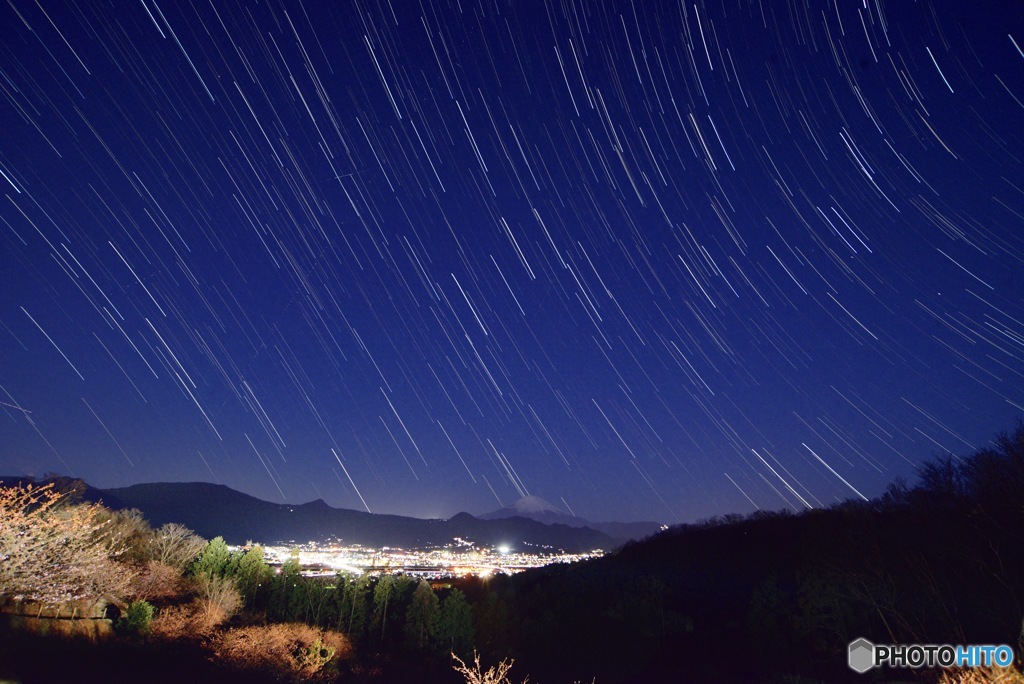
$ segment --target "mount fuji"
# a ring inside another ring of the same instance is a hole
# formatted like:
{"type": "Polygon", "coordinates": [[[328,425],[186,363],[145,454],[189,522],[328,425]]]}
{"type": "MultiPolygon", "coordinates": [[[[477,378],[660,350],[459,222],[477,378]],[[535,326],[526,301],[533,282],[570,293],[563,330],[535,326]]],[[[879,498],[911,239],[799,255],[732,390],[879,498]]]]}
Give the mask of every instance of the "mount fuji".
{"type": "Polygon", "coordinates": [[[589,528],[605,533],[620,543],[645,538],[661,530],[663,526],[656,522],[635,522],[631,523],[615,522],[592,522],[569,513],[538,496],[531,495],[520,498],[511,505],[477,517],[484,520],[496,520],[516,517],[528,519],[550,525],[557,524],[580,528],[589,528]]]}

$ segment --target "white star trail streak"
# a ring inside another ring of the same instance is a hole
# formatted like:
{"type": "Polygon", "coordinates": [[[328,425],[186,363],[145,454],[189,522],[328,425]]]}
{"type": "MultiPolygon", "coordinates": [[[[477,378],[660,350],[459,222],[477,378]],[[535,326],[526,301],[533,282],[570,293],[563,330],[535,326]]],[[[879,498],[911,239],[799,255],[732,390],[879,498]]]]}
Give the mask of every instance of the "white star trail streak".
{"type": "Polygon", "coordinates": [[[989,2],[968,13],[957,0],[888,3],[648,2],[480,3],[439,0],[427,3],[173,2],[86,3],[36,0],[0,3],[0,385],[0,473],[72,473],[101,488],[148,482],[213,480],[265,500],[322,500],[335,507],[410,515],[483,514],[528,493],[559,502],[583,519],[675,523],[756,510],[822,508],[838,501],[876,497],[937,454],[967,454],[1024,418],[1024,139],[1021,134],[1024,2],[989,2]]]}

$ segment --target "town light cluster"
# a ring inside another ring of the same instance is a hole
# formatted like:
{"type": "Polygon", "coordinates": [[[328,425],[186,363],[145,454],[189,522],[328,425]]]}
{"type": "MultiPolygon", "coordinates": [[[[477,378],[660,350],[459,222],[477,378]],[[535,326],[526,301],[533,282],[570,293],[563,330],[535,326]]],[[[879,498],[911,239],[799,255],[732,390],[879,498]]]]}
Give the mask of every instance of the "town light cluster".
{"type": "Polygon", "coordinates": [[[347,545],[341,542],[309,542],[298,544],[264,546],[265,558],[270,565],[281,565],[296,553],[304,576],[333,575],[339,572],[358,574],[404,574],[434,579],[473,575],[485,577],[496,574],[513,574],[529,569],[559,563],[572,563],[603,555],[603,550],[595,550],[585,553],[569,553],[559,550],[539,547],[526,550],[513,549],[509,544],[496,547],[481,547],[460,538],[443,547],[416,549],[405,549],[393,547],[374,548],[360,545],[347,545]]]}

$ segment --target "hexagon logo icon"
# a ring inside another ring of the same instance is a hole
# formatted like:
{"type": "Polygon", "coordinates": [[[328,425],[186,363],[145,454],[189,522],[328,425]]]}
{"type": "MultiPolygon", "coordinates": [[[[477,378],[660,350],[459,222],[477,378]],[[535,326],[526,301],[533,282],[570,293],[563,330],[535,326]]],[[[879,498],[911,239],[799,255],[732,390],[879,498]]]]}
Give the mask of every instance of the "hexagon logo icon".
{"type": "Polygon", "coordinates": [[[848,655],[848,664],[851,669],[858,673],[862,674],[866,672],[874,666],[874,644],[863,638],[859,638],[849,644],[848,655]]]}

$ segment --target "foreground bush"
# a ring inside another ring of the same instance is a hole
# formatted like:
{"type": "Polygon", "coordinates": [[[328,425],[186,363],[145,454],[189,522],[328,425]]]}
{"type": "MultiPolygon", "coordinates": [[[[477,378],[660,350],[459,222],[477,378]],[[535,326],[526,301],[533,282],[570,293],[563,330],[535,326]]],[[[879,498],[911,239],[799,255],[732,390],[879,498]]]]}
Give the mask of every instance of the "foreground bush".
{"type": "Polygon", "coordinates": [[[154,611],[153,606],[145,600],[138,600],[130,604],[120,622],[119,626],[123,631],[132,633],[141,634],[149,631],[153,617],[154,611]]]}
{"type": "Polygon", "coordinates": [[[513,664],[514,660],[502,660],[496,665],[485,670],[482,665],[480,655],[474,651],[472,662],[468,664],[456,655],[451,654],[454,661],[453,669],[464,677],[466,684],[512,684],[507,676],[513,664]]]}
{"type": "Polygon", "coordinates": [[[346,637],[339,633],[328,630],[318,630],[303,624],[289,623],[234,628],[221,633],[211,643],[215,658],[224,664],[239,668],[272,673],[276,676],[291,681],[306,681],[314,679],[329,679],[337,674],[337,662],[350,656],[351,647],[346,637]]]}
{"type": "Polygon", "coordinates": [[[190,639],[206,635],[209,631],[206,627],[201,608],[197,600],[186,604],[163,607],[151,623],[150,632],[156,638],[172,641],[182,639],[190,639]]]}
{"type": "Polygon", "coordinates": [[[200,575],[196,578],[197,584],[198,602],[203,623],[205,629],[210,630],[220,625],[234,615],[241,606],[242,600],[234,582],[230,578],[204,575],[200,575]]]}

